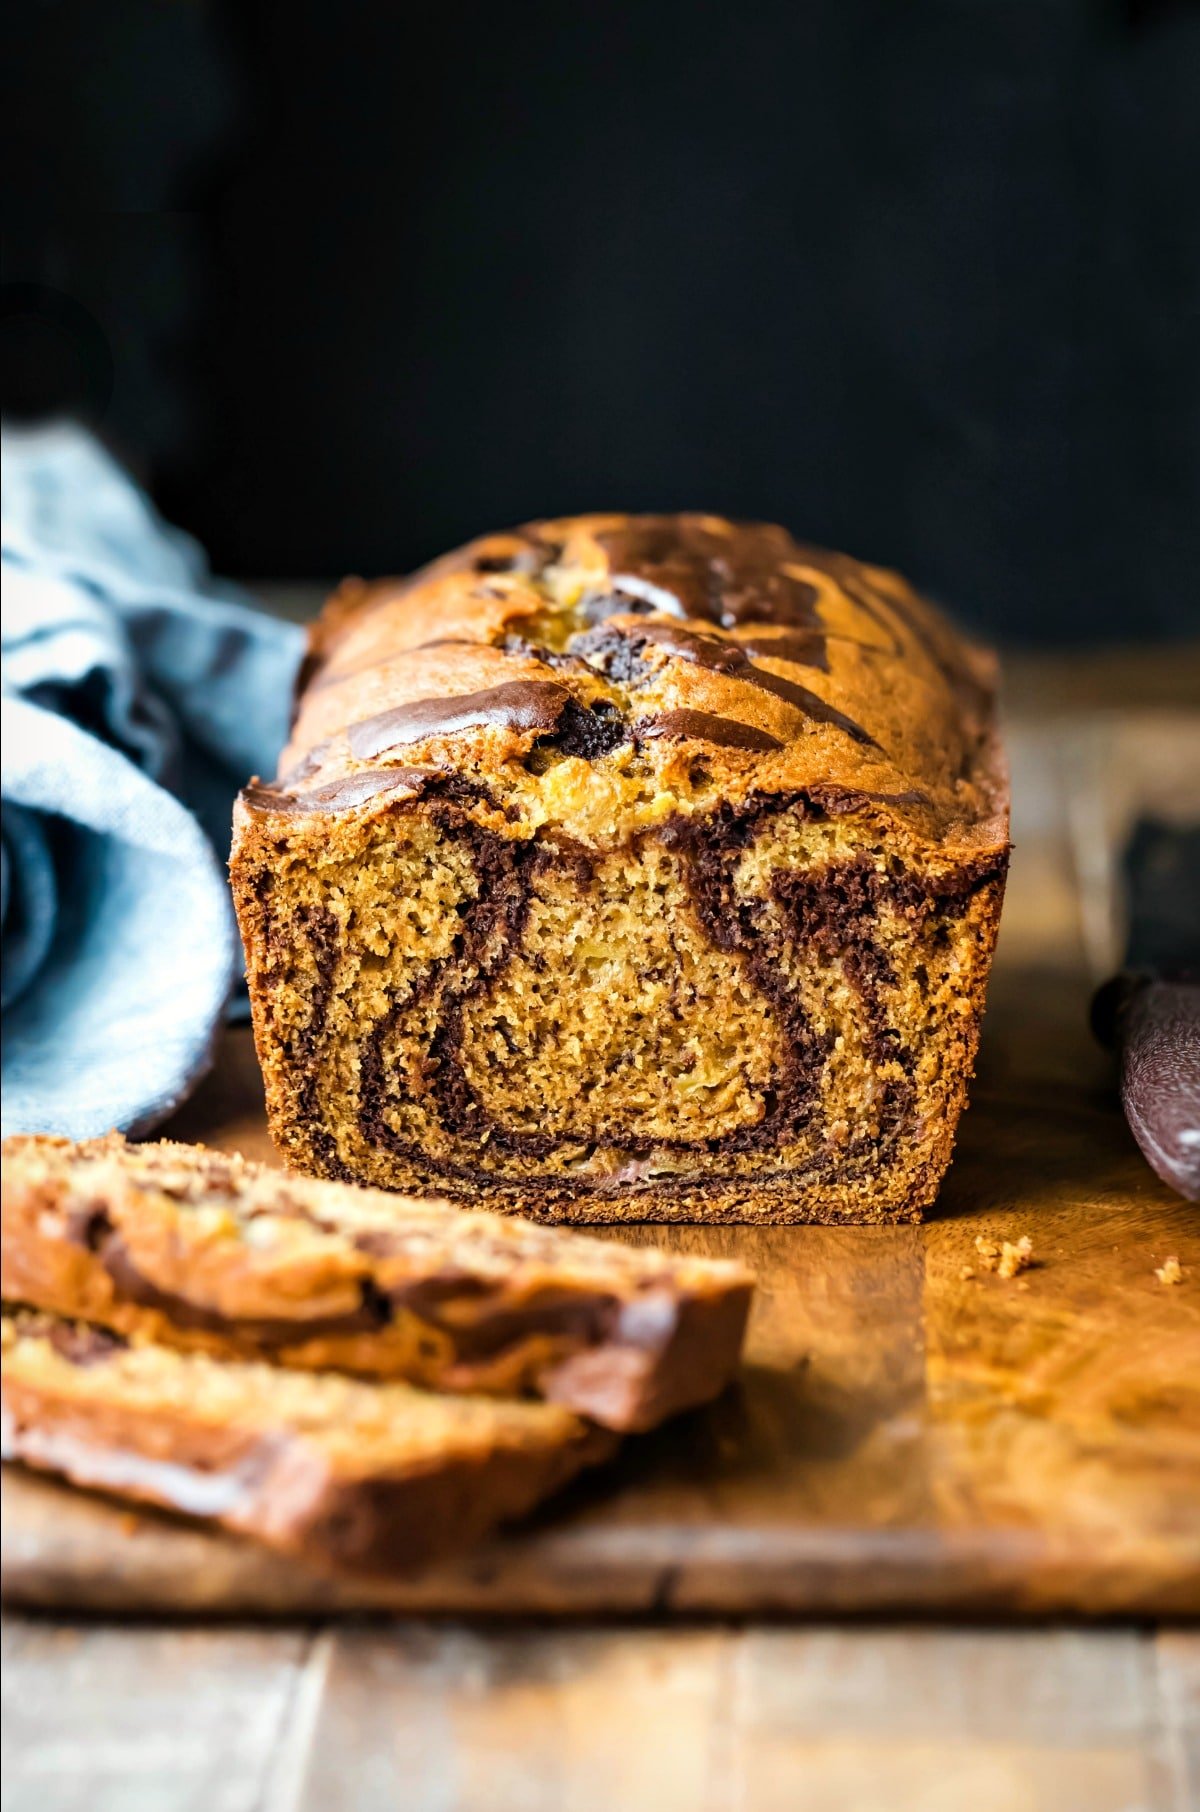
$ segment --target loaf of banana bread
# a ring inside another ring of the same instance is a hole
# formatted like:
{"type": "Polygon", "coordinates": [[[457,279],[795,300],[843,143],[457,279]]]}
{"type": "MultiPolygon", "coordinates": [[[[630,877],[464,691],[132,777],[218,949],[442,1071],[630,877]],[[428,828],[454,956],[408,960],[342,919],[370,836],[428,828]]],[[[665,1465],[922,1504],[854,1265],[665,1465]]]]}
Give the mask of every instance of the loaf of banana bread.
{"type": "Polygon", "coordinates": [[[4,1456],[96,1488],[199,1517],[335,1567],[372,1572],[402,1571],[441,1556],[531,1508],[588,1463],[611,1452],[615,1438],[554,1405],[427,1393],[401,1383],[370,1383],[334,1375],[303,1375],[263,1364],[230,1362],[123,1338],[89,1324],[20,1308],[5,1314],[0,1325],[4,1456]]]}
{"type": "Polygon", "coordinates": [[[918,1218],[937,1193],[972,1070],[1008,855],[1006,779],[993,722],[993,665],[893,573],[797,542],[782,528],[705,516],[608,516],[544,522],[474,542],[403,583],[343,586],[315,629],[291,742],[274,783],[250,785],[237,806],[232,871],[273,1135],[289,1166],[322,1176],[440,1192],[546,1218],[891,1221],[918,1218]]]}
{"type": "Polygon", "coordinates": [[[335,1369],[373,1378],[398,1378],[443,1390],[544,1396],[618,1430],[642,1429],[718,1393],[736,1367],[753,1283],[740,1264],[684,1258],[425,1200],[297,1177],[200,1147],[166,1143],[132,1145],[115,1135],[77,1145],[63,1139],[18,1136],[3,1146],[0,1225],[5,1293],[29,1305],[173,1347],[312,1370],[335,1369]]]}

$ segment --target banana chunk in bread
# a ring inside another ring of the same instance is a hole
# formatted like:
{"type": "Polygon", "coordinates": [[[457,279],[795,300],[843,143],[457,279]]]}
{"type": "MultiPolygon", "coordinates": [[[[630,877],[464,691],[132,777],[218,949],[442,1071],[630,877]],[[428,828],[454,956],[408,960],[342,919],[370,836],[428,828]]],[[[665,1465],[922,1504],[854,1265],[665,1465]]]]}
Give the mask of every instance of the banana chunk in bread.
{"type": "Polygon", "coordinates": [[[588,1463],[611,1452],[615,1438],[554,1405],[435,1395],[398,1383],[374,1384],[333,1375],[302,1375],[262,1364],[223,1361],[124,1339],[92,1325],[18,1307],[0,1323],[4,1455],[75,1482],[202,1518],[335,1568],[383,1574],[417,1567],[476,1539],[498,1524],[525,1513],[588,1463]]]}
{"type": "Polygon", "coordinates": [[[618,1430],[642,1429],[718,1393],[737,1365],[753,1282],[741,1265],[675,1256],[426,1201],[297,1177],[203,1148],[167,1143],[136,1145],[114,1136],[81,1144],[43,1137],[15,1137],[4,1144],[0,1216],[5,1293],[12,1299],[181,1349],[412,1382],[443,1390],[544,1396],[618,1430]]]}
{"type": "Polygon", "coordinates": [[[236,809],[232,872],[273,1136],[290,1166],[325,1177],[436,1191],[548,1219],[886,1222],[919,1218],[939,1188],[972,1071],[1008,856],[1007,783],[993,716],[993,665],[894,574],[796,541],[784,528],[707,516],[608,516],[542,522],[474,542],[403,583],[343,587],[315,630],[292,739],[275,782],[249,786],[236,809]]]}

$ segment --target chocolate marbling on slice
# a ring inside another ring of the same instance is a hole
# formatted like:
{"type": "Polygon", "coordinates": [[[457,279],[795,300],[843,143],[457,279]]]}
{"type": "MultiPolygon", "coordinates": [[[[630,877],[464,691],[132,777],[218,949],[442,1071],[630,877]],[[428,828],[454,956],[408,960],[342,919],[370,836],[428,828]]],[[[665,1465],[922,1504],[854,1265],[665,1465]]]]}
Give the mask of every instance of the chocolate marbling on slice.
{"type": "Polygon", "coordinates": [[[497,1524],[524,1514],[587,1464],[610,1453],[615,1438],[554,1405],[432,1394],[398,1383],[369,1383],[333,1375],[303,1376],[260,1363],[227,1361],[144,1342],[131,1344],[102,1330],[34,1310],[14,1309],[0,1323],[4,1456],[91,1487],[208,1520],[328,1567],[384,1574],[418,1567],[480,1537],[497,1524]]]}
{"type": "Polygon", "coordinates": [[[114,1136],[77,1145],[48,1138],[15,1138],[4,1144],[1,1228],[6,1293],[36,1307],[170,1346],[312,1370],[335,1369],[369,1378],[401,1378],[440,1390],[544,1396],[619,1430],[640,1429],[717,1394],[736,1367],[753,1283],[741,1266],[625,1246],[452,1206],[304,1179],[201,1148],[167,1143],[134,1145],[114,1136]]]}

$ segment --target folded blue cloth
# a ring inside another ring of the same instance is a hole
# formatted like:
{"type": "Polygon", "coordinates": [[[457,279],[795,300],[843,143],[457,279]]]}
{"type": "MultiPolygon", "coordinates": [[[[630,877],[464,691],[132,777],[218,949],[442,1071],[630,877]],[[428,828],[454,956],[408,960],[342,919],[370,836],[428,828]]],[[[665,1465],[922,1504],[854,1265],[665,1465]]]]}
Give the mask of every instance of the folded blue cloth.
{"type": "Polygon", "coordinates": [[[234,792],[252,772],[270,774],[283,739],[302,639],[300,630],[248,608],[234,591],[211,580],[198,547],[162,522],[122,469],[81,429],[64,426],[3,436],[2,834],[0,896],[3,915],[3,1131],[47,1131],[83,1138],[115,1127],[137,1133],[156,1125],[189,1091],[210,1063],[214,1034],[240,970],[240,953],[224,866],[234,792]]]}

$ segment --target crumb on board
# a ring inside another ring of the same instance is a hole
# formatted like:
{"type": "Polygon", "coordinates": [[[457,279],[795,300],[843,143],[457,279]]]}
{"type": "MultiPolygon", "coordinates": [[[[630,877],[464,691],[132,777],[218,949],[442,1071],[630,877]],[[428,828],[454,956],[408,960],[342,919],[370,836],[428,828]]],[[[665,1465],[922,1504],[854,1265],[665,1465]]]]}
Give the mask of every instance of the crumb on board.
{"type": "Polygon", "coordinates": [[[1155,1275],[1160,1283],[1164,1285],[1175,1285],[1182,1282],[1184,1275],[1183,1268],[1177,1256],[1171,1255],[1164,1259],[1163,1264],[1155,1269],[1155,1275]]]}
{"type": "Polygon", "coordinates": [[[1004,1241],[997,1269],[1002,1278],[1013,1278],[1021,1271],[1029,1267],[1032,1262],[1032,1242],[1028,1236],[1022,1236],[1016,1243],[1004,1241]]]}
{"type": "Polygon", "coordinates": [[[975,1238],[975,1247],[985,1269],[994,1272],[1001,1278],[1012,1279],[1021,1271],[1033,1265],[1033,1251],[1031,1239],[1026,1235],[1015,1241],[1004,1240],[999,1244],[981,1235],[975,1238]]]}

